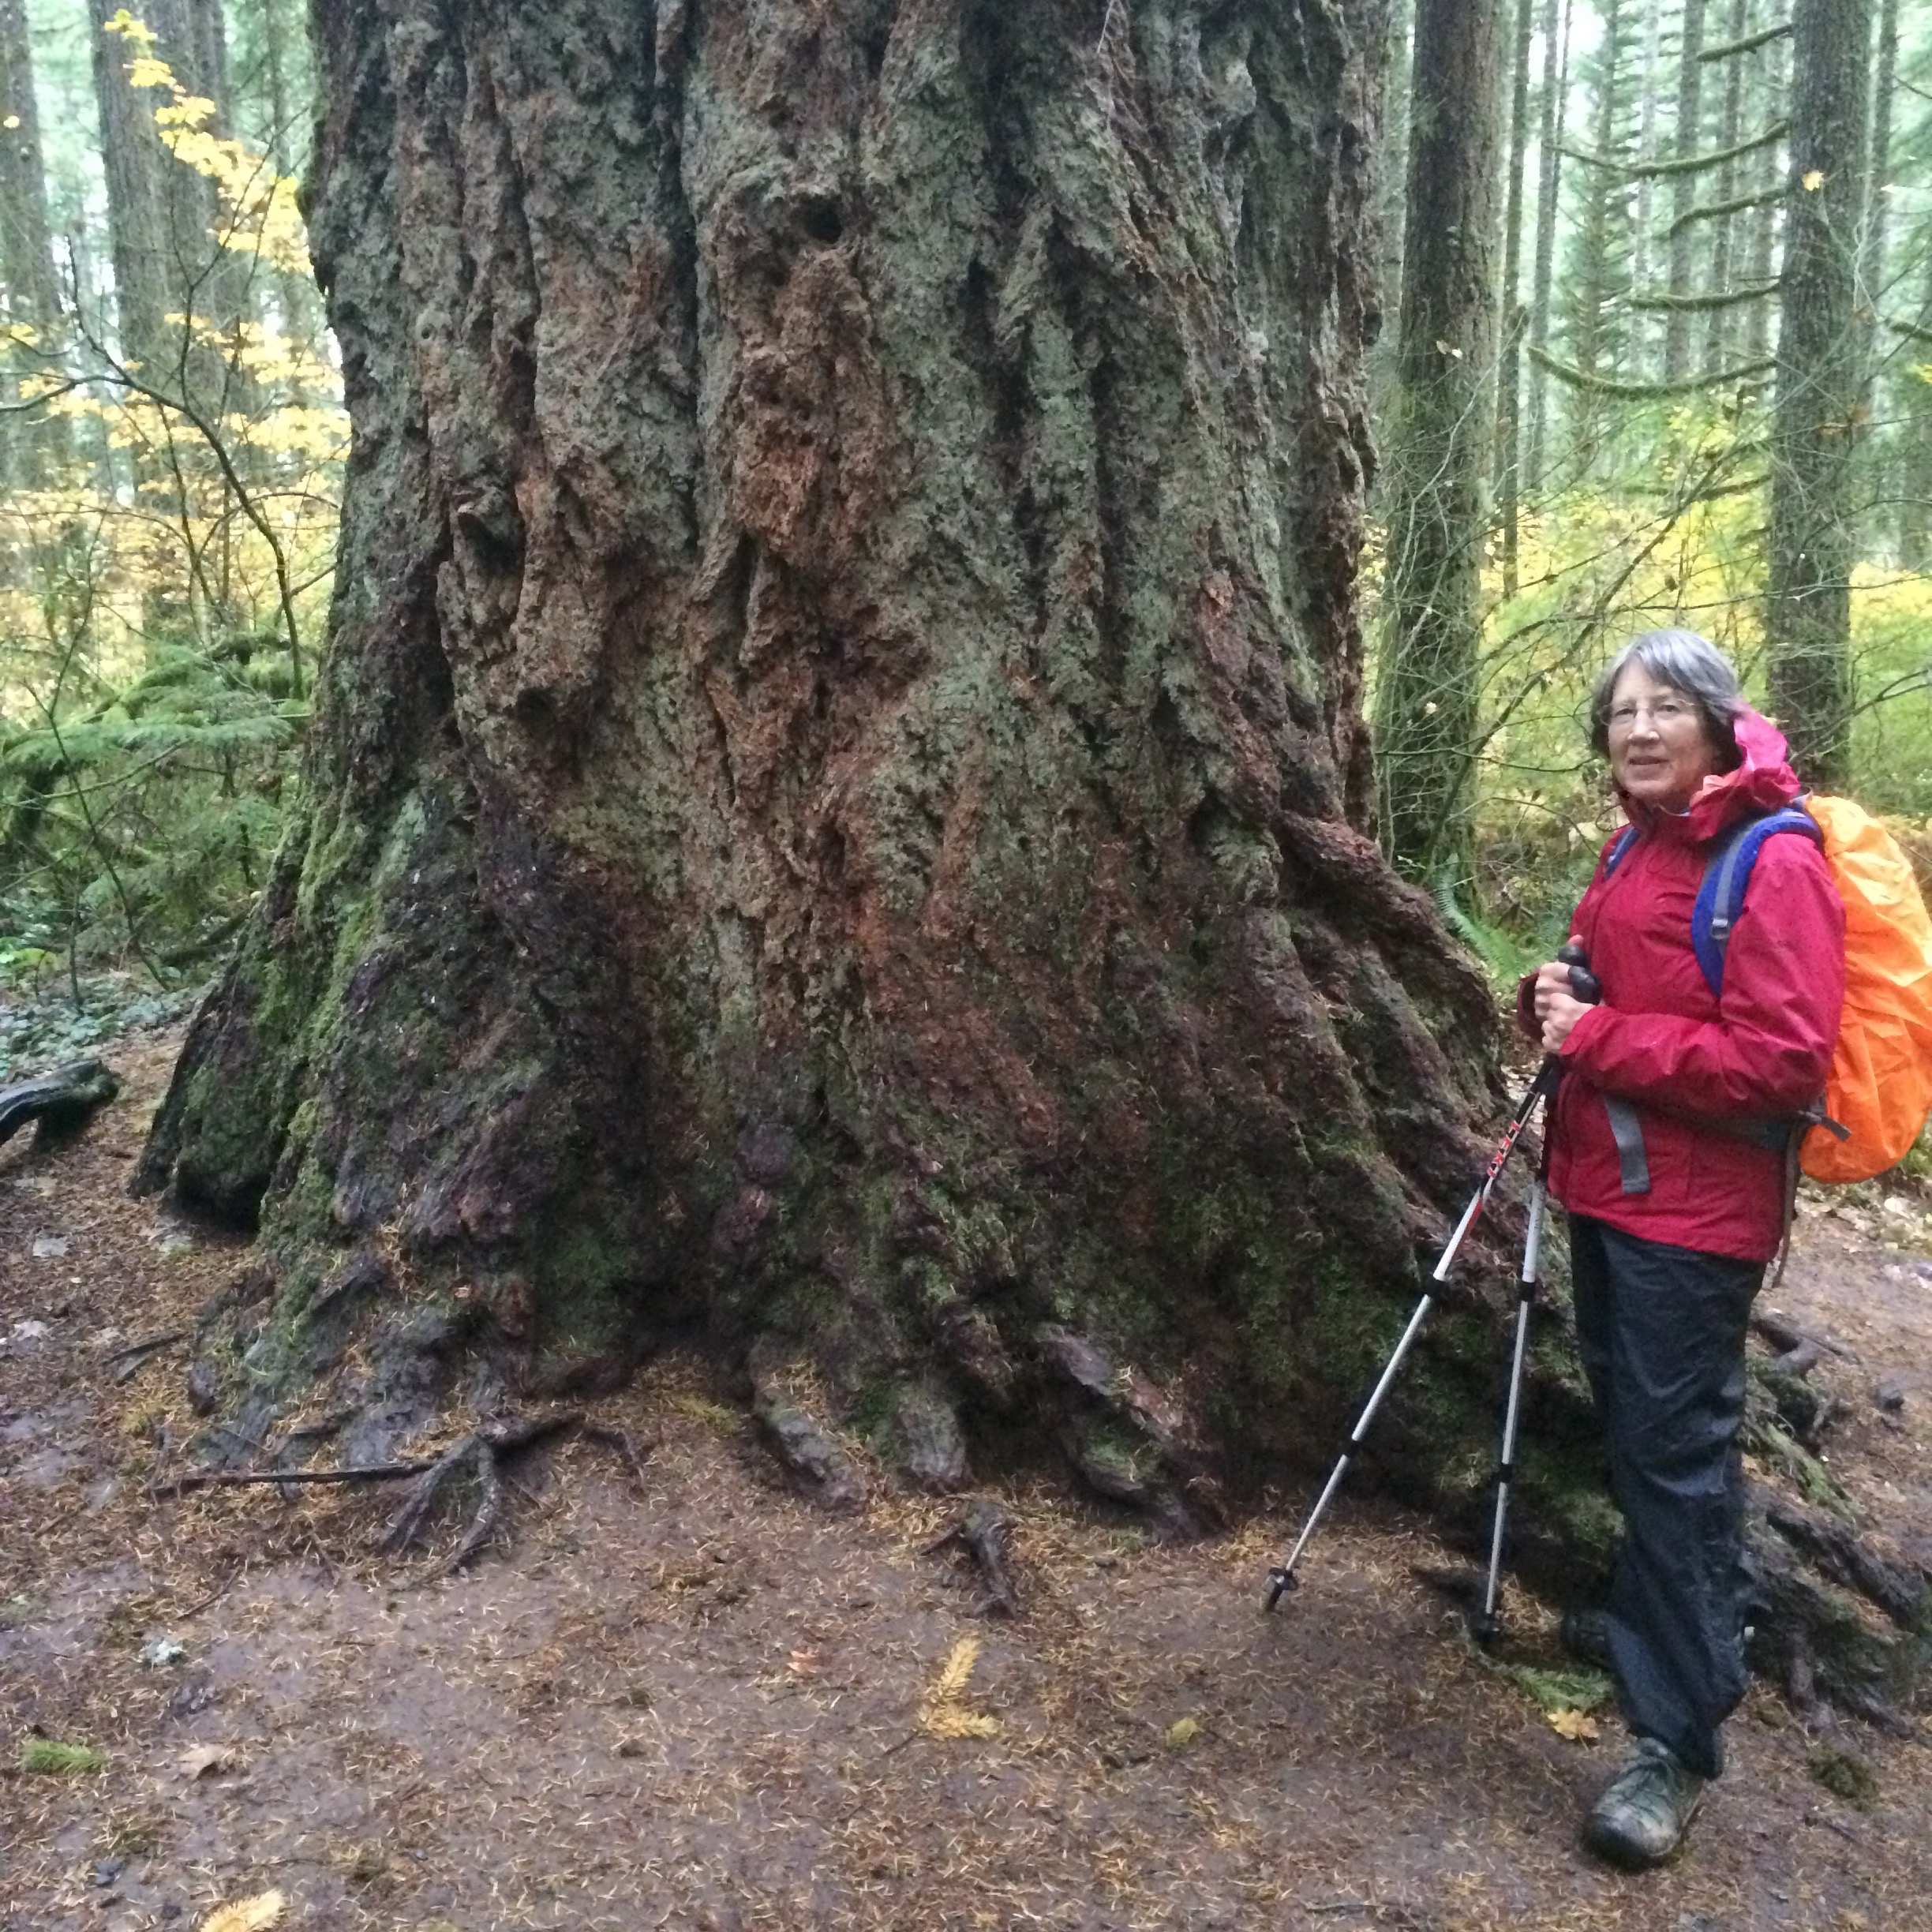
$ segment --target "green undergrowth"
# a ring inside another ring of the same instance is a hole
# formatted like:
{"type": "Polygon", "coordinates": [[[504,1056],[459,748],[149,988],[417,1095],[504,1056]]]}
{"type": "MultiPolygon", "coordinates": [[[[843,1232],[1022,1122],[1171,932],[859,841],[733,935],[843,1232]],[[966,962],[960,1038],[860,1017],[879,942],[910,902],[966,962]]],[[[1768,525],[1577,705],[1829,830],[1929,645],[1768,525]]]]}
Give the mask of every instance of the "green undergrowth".
{"type": "Polygon", "coordinates": [[[24,1739],[21,1748],[19,1765],[23,1773],[58,1776],[89,1775],[105,1769],[107,1761],[105,1753],[92,1747],[45,1737],[24,1739]]]}
{"type": "Polygon", "coordinates": [[[1590,1713],[1609,1702],[1614,1691],[1612,1680],[1604,1672],[1585,1666],[1539,1666],[1496,1657],[1468,1638],[1468,1651],[1488,1672],[1511,1684],[1546,1716],[1565,1710],[1590,1713]]]}

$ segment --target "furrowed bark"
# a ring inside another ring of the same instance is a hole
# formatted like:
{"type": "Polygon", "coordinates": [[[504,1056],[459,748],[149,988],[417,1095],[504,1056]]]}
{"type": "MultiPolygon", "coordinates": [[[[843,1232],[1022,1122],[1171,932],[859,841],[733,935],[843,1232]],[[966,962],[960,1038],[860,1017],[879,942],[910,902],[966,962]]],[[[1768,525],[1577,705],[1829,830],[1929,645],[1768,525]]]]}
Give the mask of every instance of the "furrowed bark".
{"type": "Polygon", "coordinates": [[[966,1477],[948,1445],[1035,1440],[1173,1521],[1207,1519],[1208,1440],[1290,1450],[1366,1368],[1477,1155],[1466,1122],[1492,1091],[1488,993],[1354,826],[1366,801],[1354,575],[1369,458],[1361,403],[1378,9],[1170,4],[1015,19],[994,6],[722,4],[638,10],[614,0],[459,9],[421,1],[325,9],[314,242],[343,350],[356,440],[333,632],[300,815],[234,963],[195,1023],[142,1176],[261,1231],[279,1293],[242,1361],[212,1335],[230,1408],[264,1415],[304,1379],[336,1373],[370,1423],[357,1456],[472,1376],[533,1390],[608,1381],[668,1335],[701,1334],[735,1360],[795,1366],[842,1424],[907,1445],[946,1487],[966,1477]],[[1147,1400],[1092,1395],[1057,1368],[1058,1331],[1088,1340],[1147,1400]]]}

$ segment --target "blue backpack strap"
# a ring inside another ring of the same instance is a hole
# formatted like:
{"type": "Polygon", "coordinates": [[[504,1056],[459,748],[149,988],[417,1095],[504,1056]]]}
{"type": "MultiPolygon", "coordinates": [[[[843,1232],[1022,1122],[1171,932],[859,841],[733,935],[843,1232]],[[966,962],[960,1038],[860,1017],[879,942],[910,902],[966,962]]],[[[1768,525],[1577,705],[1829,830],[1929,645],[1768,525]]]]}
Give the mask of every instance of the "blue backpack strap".
{"type": "Polygon", "coordinates": [[[1794,804],[1739,825],[1718,841],[1708,861],[1692,916],[1692,941],[1698,962],[1713,995],[1721,995],[1725,956],[1732,933],[1744,906],[1747,889],[1760,850],[1767,838],[1781,833],[1798,833],[1822,845],[1822,834],[1816,822],[1803,808],[1794,804]]]}
{"type": "Polygon", "coordinates": [[[1614,874],[1638,835],[1638,828],[1633,825],[1627,825],[1619,833],[1605,853],[1602,863],[1603,876],[1607,879],[1614,874]]]}

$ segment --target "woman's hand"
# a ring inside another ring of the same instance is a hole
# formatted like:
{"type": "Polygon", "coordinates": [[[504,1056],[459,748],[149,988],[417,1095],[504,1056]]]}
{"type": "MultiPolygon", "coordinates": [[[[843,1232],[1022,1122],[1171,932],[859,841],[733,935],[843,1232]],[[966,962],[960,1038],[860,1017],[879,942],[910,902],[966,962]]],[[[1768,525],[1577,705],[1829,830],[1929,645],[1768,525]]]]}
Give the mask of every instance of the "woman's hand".
{"type": "MultiPolygon", "coordinates": [[[[1589,1007],[1575,998],[1571,988],[1570,965],[1554,960],[1542,965],[1536,974],[1533,996],[1533,1010],[1541,1025],[1541,1044],[1546,1053],[1559,1052],[1578,1020],[1589,1007]]],[[[1568,944],[1579,948],[1582,942],[1578,935],[1571,934],[1568,944]]]]}
{"type": "Polygon", "coordinates": [[[1545,1006],[1540,983],[1537,992],[1537,1004],[1542,1022],[1541,1044],[1545,1053],[1559,1053],[1576,1022],[1592,1009],[1566,991],[1554,993],[1545,1006]]]}

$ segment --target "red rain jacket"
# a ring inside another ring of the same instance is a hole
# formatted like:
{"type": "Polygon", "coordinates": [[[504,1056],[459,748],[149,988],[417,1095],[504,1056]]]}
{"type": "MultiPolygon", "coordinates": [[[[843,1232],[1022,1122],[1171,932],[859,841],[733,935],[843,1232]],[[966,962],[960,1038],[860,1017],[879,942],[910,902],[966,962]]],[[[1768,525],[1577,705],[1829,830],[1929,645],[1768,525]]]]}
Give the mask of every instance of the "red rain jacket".
{"type": "MultiPolygon", "coordinates": [[[[1552,1136],[1551,1189],[1565,1208],[1642,1237],[1743,1260],[1768,1260],[1777,1252],[1783,1227],[1784,1163],[1777,1151],[1721,1131],[1724,1125],[1792,1116],[1821,1095],[1836,1043],[1844,985],[1843,906],[1821,851],[1805,837],[1779,835],[1762,846],[1728,947],[1721,1001],[1710,992],[1693,951],[1690,919],[1713,837],[1733,824],[1790,803],[1800,792],[1781,733],[1748,709],[1735,720],[1740,766],[1708,780],[1686,814],[1674,814],[1623,801],[1639,833],[1608,879],[1601,860],[1571,922],[1603,989],[1603,1002],[1580,1018],[1564,1043],[1552,1136]],[[1628,1099],[1642,1125],[1650,1191],[1627,1195],[1604,1095],[1628,1099]]],[[[1519,1019],[1535,1036],[1531,979],[1519,991],[1519,1019]]]]}

